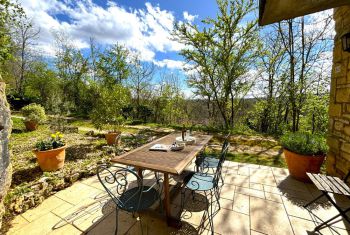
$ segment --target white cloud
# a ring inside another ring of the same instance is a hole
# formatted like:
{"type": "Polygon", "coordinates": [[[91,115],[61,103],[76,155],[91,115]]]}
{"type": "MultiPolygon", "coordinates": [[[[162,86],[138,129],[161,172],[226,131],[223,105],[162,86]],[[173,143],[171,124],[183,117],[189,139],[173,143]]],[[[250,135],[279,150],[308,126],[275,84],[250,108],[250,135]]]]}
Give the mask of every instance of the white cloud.
{"type": "Polygon", "coordinates": [[[168,59],[163,59],[165,60],[158,61],[154,61],[155,64],[160,67],[165,67],[169,69],[177,69],[182,70],[184,68],[185,64],[183,61],[174,60],[168,59]]]}
{"type": "Polygon", "coordinates": [[[196,17],[197,19],[198,15],[193,15],[189,14],[187,11],[184,11],[183,14],[184,19],[189,22],[193,22],[195,19],[196,17]]]}
{"type": "Polygon", "coordinates": [[[125,45],[130,49],[139,52],[143,60],[150,61],[154,60],[156,52],[178,51],[184,46],[170,39],[170,33],[173,29],[175,18],[172,12],[161,10],[159,6],[154,6],[150,3],[145,3],[145,9],[126,9],[109,0],[105,9],[89,0],[82,1],[36,0],[19,0],[29,18],[33,18],[34,25],[38,26],[41,29],[38,47],[50,54],[54,53],[52,47],[54,40],[52,31],[62,31],[71,36],[75,43],[80,48],[87,48],[90,37],[94,37],[97,43],[110,45],[118,42],[125,45]]]}

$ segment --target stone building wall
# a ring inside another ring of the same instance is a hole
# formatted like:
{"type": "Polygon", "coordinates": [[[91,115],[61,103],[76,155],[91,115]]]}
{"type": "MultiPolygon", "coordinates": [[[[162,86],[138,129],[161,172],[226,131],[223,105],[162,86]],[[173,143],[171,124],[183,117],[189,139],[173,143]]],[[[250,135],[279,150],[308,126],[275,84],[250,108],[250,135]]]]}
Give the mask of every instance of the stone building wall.
{"type": "Polygon", "coordinates": [[[350,32],[350,6],[344,6],[334,9],[334,15],[336,32],[336,36],[334,41],[333,62],[330,99],[329,114],[330,119],[329,124],[329,132],[328,143],[330,150],[326,162],[327,174],[343,177],[350,169],[350,53],[343,51],[340,37],[345,33],[350,32]]]}
{"type": "MultiPolygon", "coordinates": [[[[6,100],[5,91],[5,83],[0,82],[0,228],[1,228],[2,217],[4,213],[4,208],[3,201],[7,191],[11,183],[12,168],[11,167],[10,160],[9,141],[12,125],[9,106],[6,100]]],[[[1,82],[1,74],[0,76],[0,80],[1,82]]]]}

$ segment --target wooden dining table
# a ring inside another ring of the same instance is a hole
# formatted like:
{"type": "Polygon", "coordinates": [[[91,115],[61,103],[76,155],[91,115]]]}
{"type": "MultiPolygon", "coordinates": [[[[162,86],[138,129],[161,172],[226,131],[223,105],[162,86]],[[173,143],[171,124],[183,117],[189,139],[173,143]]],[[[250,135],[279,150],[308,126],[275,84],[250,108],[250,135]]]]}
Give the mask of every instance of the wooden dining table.
{"type": "Polygon", "coordinates": [[[181,133],[175,132],[155,140],[147,144],[121,155],[113,158],[111,162],[135,167],[138,171],[138,175],[142,178],[142,170],[150,170],[156,172],[160,172],[164,174],[164,180],[163,184],[164,194],[164,207],[167,219],[168,225],[173,224],[176,219],[171,216],[170,201],[170,194],[169,175],[180,175],[210,140],[213,137],[209,135],[197,134],[193,135],[196,139],[195,143],[191,145],[186,145],[184,149],[180,151],[173,151],[169,150],[165,152],[161,151],[151,151],[149,148],[156,144],[160,144],[171,145],[175,140],[175,138],[181,136],[181,133]]]}

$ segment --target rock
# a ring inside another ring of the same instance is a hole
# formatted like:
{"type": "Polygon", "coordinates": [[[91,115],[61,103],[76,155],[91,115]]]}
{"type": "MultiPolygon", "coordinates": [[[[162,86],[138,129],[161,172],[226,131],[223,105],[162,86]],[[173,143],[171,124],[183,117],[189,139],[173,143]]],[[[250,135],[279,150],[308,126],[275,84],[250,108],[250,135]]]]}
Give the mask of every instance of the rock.
{"type": "Polygon", "coordinates": [[[41,186],[38,182],[38,184],[35,184],[30,187],[33,191],[40,191],[41,190],[41,186]]]}
{"type": "Polygon", "coordinates": [[[25,193],[23,196],[25,201],[26,201],[34,197],[34,193],[32,192],[27,192],[29,193],[25,193]]]}
{"type": "Polygon", "coordinates": [[[43,177],[41,178],[37,181],[43,183],[41,182],[46,182],[51,178],[49,177],[43,177]]]}
{"type": "MultiPolygon", "coordinates": [[[[12,169],[10,161],[9,141],[10,135],[12,129],[12,125],[10,109],[6,99],[5,88],[5,83],[0,82],[0,138],[0,229],[2,222],[2,217],[5,212],[3,204],[3,201],[6,195],[11,183],[12,169]]],[[[1,75],[0,76],[0,81],[2,80],[1,75]]]]}
{"type": "Polygon", "coordinates": [[[132,149],[128,147],[127,147],[123,149],[125,152],[128,152],[132,149]]]}
{"type": "Polygon", "coordinates": [[[80,173],[78,172],[71,174],[70,177],[70,182],[72,183],[76,182],[79,178],[80,177],[80,173]]]}

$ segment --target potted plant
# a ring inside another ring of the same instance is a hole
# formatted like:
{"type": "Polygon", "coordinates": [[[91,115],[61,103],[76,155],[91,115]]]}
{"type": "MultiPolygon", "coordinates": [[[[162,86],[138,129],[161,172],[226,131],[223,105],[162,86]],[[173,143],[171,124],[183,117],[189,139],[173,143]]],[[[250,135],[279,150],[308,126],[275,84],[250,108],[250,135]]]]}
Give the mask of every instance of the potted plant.
{"type": "Polygon", "coordinates": [[[36,130],[39,124],[45,122],[46,120],[45,110],[42,106],[38,104],[33,103],[26,106],[21,109],[23,116],[25,117],[24,122],[25,126],[28,131],[32,131],[36,130]]]}
{"type": "Polygon", "coordinates": [[[122,114],[122,109],[127,105],[130,98],[130,94],[128,90],[121,85],[115,85],[111,88],[101,87],[97,88],[99,94],[96,96],[94,108],[90,114],[90,117],[95,127],[100,130],[107,130],[105,137],[108,145],[118,145],[120,140],[121,130],[125,120],[122,114]]]}
{"type": "Polygon", "coordinates": [[[59,132],[55,133],[57,134],[52,134],[50,138],[46,140],[42,140],[36,143],[35,148],[33,151],[37,158],[37,161],[42,171],[55,171],[59,169],[63,168],[65,159],[65,151],[66,147],[65,143],[62,138],[63,138],[63,134],[59,132]]]}
{"type": "Polygon", "coordinates": [[[310,180],[306,174],[306,172],[315,173],[319,173],[322,164],[328,151],[328,147],[326,143],[326,139],[322,136],[318,135],[314,135],[310,133],[296,132],[294,133],[288,133],[282,136],[280,140],[288,167],[291,176],[296,179],[305,182],[309,182],[310,180]]]}

